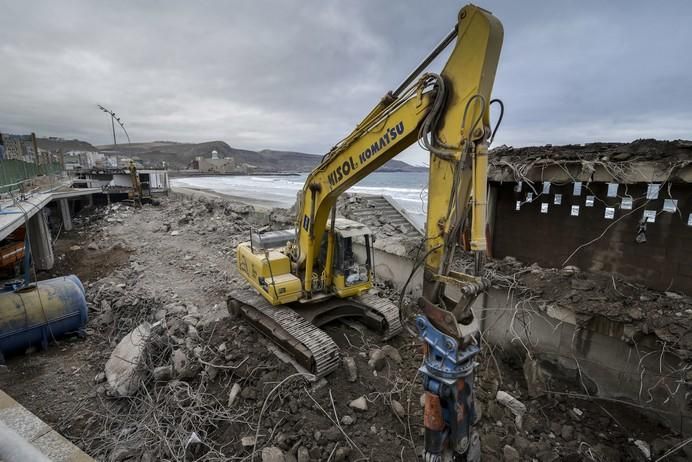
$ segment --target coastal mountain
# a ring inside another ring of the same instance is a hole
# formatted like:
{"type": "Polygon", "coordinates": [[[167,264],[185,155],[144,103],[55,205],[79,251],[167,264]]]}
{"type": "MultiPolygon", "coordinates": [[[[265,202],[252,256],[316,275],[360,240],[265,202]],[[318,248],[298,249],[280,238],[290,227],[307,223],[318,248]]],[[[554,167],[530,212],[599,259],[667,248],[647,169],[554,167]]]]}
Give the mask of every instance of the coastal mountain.
{"type": "Polygon", "coordinates": [[[63,152],[76,151],[97,151],[98,149],[88,142],[76,139],[71,140],[53,137],[48,138],[37,138],[37,144],[39,148],[47,150],[47,151],[56,152],[60,150],[63,152]]]}
{"type": "MultiPolygon", "coordinates": [[[[309,172],[319,163],[321,156],[317,155],[290,151],[268,150],[255,151],[232,147],[223,141],[212,141],[200,143],[182,143],[167,141],[153,141],[155,142],[96,146],[99,150],[104,151],[117,152],[125,156],[138,158],[144,165],[155,165],[165,161],[170,168],[177,169],[186,169],[198,156],[209,158],[213,150],[217,151],[219,158],[232,157],[236,164],[247,164],[255,166],[257,173],[284,173],[309,172]]],[[[380,171],[393,171],[402,172],[425,171],[424,167],[416,167],[401,161],[391,160],[381,167],[380,171]]]]}

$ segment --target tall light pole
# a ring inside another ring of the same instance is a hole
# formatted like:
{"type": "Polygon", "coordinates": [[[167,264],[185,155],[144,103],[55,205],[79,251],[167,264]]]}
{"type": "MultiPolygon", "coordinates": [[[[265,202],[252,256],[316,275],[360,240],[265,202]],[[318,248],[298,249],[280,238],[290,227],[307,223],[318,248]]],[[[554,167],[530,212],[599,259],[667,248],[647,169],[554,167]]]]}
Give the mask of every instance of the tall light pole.
{"type": "Polygon", "coordinates": [[[129,135],[126,130],[124,126],[124,122],[121,122],[120,118],[112,111],[98,104],[99,109],[109,115],[110,115],[112,124],[112,129],[114,145],[117,145],[117,143],[114,126],[116,121],[124,132],[128,140],[128,144],[131,143],[129,135]]]}

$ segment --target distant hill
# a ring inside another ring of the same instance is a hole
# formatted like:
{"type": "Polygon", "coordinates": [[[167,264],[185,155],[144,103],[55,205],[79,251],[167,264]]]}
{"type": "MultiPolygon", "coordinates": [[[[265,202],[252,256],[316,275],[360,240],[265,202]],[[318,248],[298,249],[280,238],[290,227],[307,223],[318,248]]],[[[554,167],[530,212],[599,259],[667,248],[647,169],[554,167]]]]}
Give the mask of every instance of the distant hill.
{"type": "MultiPolygon", "coordinates": [[[[143,164],[159,164],[165,160],[170,168],[185,169],[198,155],[209,159],[212,151],[216,150],[220,158],[231,157],[235,159],[236,164],[247,164],[254,165],[259,173],[267,173],[308,172],[314,168],[322,157],[318,155],[289,151],[267,150],[255,151],[235,148],[222,141],[212,141],[200,143],[180,143],[168,141],[156,141],[154,142],[96,146],[101,151],[116,151],[127,156],[139,158],[143,164]]],[[[425,167],[416,167],[401,161],[393,160],[383,166],[379,171],[425,171],[425,167]]]]}
{"type": "Polygon", "coordinates": [[[88,142],[76,139],[70,140],[55,138],[37,138],[37,143],[39,148],[54,152],[60,150],[64,153],[70,151],[98,151],[98,149],[88,142]]]}

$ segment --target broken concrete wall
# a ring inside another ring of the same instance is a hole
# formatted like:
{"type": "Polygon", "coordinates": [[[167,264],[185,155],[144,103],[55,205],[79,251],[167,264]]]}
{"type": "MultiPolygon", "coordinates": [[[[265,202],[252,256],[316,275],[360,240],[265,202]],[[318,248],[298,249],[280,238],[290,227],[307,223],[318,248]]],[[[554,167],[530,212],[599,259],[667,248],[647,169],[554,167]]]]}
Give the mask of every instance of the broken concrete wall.
{"type": "Polygon", "coordinates": [[[495,258],[512,256],[527,264],[536,262],[544,267],[561,267],[566,264],[578,266],[584,270],[614,272],[658,290],[676,290],[692,294],[692,227],[688,223],[692,209],[692,184],[676,183],[662,189],[655,200],[646,200],[648,184],[618,185],[617,197],[608,197],[608,183],[584,184],[580,195],[574,195],[574,182],[561,185],[550,185],[549,193],[543,193],[542,183],[535,183],[536,193],[525,182],[519,192],[516,183],[493,184],[497,192],[492,238],[492,253],[495,258]],[[639,226],[645,210],[652,211],[656,214],[654,223],[647,223],[645,232],[646,242],[637,242],[639,226]],[[670,198],[677,200],[677,212],[664,212],[665,201],[670,198]],[[631,211],[623,208],[623,197],[634,197],[631,211]],[[571,216],[572,206],[579,206],[578,216],[571,216]],[[587,206],[587,196],[594,196],[593,206],[587,206]],[[613,218],[606,218],[606,208],[612,208],[613,218]]]}
{"type": "MultiPolygon", "coordinates": [[[[415,263],[409,256],[403,256],[378,248],[378,241],[375,242],[374,261],[376,280],[381,281],[386,281],[392,284],[392,287],[398,291],[402,290],[412,271],[415,263]]],[[[423,273],[422,268],[419,268],[414,275],[406,288],[406,295],[418,297],[422,294],[423,273]]],[[[357,259],[360,263],[364,263],[366,259],[366,250],[364,244],[355,242],[353,246],[354,253],[357,259]]]]}
{"type": "Polygon", "coordinates": [[[621,340],[628,325],[597,317],[585,324],[580,323],[578,315],[562,307],[518,300],[505,290],[491,289],[486,295],[479,298],[474,309],[482,321],[481,327],[487,342],[512,350],[517,349],[536,359],[547,374],[572,381],[584,389],[584,394],[601,398],[626,401],[655,416],[669,427],[688,436],[692,433],[692,411],[686,397],[692,389],[689,383],[685,363],[651,335],[638,338],[633,344],[621,340]]]}

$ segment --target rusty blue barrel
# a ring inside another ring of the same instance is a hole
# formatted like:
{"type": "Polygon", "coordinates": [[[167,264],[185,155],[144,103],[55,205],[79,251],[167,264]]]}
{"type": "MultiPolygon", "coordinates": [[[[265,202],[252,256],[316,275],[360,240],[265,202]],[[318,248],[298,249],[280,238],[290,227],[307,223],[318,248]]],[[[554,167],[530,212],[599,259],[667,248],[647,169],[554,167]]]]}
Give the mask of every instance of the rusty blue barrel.
{"type": "Polygon", "coordinates": [[[88,320],[88,314],[84,288],[80,280],[74,275],[70,275],[37,282],[25,287],[0,293],[0,352],[5,354],[24,350],[29,347],[39,345],[45,349],[50,341],[69,333],[84,334],[84,329],[88,320]]]}

